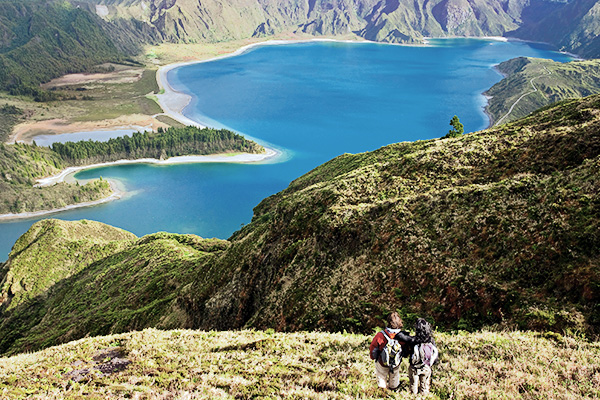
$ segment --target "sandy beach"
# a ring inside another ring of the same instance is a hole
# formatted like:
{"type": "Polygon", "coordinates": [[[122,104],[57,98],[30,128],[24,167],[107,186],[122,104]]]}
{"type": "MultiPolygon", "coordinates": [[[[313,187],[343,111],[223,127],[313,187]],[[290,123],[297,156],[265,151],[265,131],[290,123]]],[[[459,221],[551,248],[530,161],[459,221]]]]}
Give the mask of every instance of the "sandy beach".
{"type": "MultiPolygon", "coordinates": [[[[257,47],[314,42],[369,43],[378,43],[366,40],[344,40],[324,38],[312,38],[310,39],[288,40],[271,40],[245,45],[230,53],[207,59],[173,63],[160,67],[156,73],[156,78],[160,91],[155,97],[164,114],[183,124],[204,128],[204,125],[185,116],[183,112],[190,102],[192,97],[173,88],[166,77],[172,69],[187,65],[210,62],[240,55],[257,47]]],[[[39,179],[35,186],[50,186],[68,179],[72,182],[76,180],[72,176],[82,170],[114,165],[141,163],[163,165],[185,163],[252,163],[261,162],[281,156],[281,152],[265,147],[266,152],[262,154],[249,154],[245,153],[174,157],[164,160],[152,159],[120,160],[113,162],[67,168],[57,175],[39,179]]],[[[110,183],[115,193],[107,198],[92,202],[71,205],[59,209],[29,213],[0,215],[0,220],[34,217],[80,207],[90,206],[121,198],[123,193],[115,190],[116,186],[110,183]]],[[[147,129],[149,127],[154,128],[152,121],[154,116],[140,116],[133,121],[128,120],[110,121],[110,126],[139,126],[147,129]]],[[[40,128],[46,128],[50,127],[57,132],[64,133],[64,121],[60,120],[41,121],[40,128]]],[[[31,137],[20,136],[17,127],[17,133],[13,135],[13,140],[23,139],[31,141],[31,137]]],[[[76,128],[83,128],[82,130],[98,130],[90,125],[83,123],[76,128]]],[[[502,37],[486,37],[481,39],[504,41],[510,40],[502,37]]],[[[422,45],[429,46],[429,40],[434,38],[424,37],[422,45]]],[[[406,44],[379,43],[380,44],[405,46],[406,44]]],[[[108,129],[108,125],[101,128],[108,129]]]]}
{"type": "Polygon", "coordinates": [[[253,163],[263,161],[276,156],[280,153],[274,150],[265,148],[265,153],[259,154],[242,153],[228,154],[219,154],[173,157],[163,160],[148,158],[129,160],[125,159],[112,162],[93,164],[84,166],[70,167],[67,168],[56,175],[44,178],[38,179],[34,187],[40,187],[51,186],[57,183],[66,181],[68,177],[80,171],[90,169],[115,165],[134,164],[138,163],[147,164],[167,165],[191,163],[253,163]]]}

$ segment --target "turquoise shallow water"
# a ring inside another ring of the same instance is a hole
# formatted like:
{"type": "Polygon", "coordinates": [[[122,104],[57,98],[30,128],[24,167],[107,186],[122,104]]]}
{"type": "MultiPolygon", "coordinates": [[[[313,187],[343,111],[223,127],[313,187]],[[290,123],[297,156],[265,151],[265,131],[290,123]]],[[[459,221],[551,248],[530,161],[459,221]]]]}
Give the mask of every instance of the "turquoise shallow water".
{"type": "MultiPolygon", "coordinates": [[[[260,164],[192,164],[161,166],[139,164],[99,168],[81,172],[76,177],[86,179],[101,176],[120,180],[130,194],[123,199],[102,205],[53,214],[54,218],[73,220],[85,218],[101,221],[142,235],[158,231],[193,233],[205,237],[226,238],[252,218],[252,208],[264,198],[285,188],[290,181],[337,155],[369,151],[390,143],[434,138],[447,134],[451,117],[458,114],[467,132],[486,128],[488,120],[483,111],[486,99],[480,94],[502,78],[492,65],[517,56],[529,56],[568,61],[567,56],[533,44],[472,39],[432,40],[432,46],[416,47],[363,43],[357,44],[322,42],[259,47],[240,56],[173,69],[167,77],[174,87],[193,96],[193,100],[183,113],[190,118],[216,127],[227,127],[284,150],[284,162],[260,164]]],[[[40,218],[0,224],[0,260],[5,259],[15,240],[40,218]]]]}

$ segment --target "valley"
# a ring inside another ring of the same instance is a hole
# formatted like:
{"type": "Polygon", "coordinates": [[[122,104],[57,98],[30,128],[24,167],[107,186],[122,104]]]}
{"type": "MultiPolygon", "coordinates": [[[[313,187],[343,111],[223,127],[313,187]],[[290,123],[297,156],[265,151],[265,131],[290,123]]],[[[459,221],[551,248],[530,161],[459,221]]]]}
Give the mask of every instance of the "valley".
{"type": "Polygon", "coordinates": [[[397,311],[410,334],[419,316],[432,323],[441,359],[433,368],[432,399],[524,398],[600,398],[600,201],[600,43],[599,4],[594,0],[416,0],[217,1],[165,0],[0,0],[0,333],[0,398],[151,399],[184,398],[410,399],[403,361],[399,392],[377,388],[367,348],[389,314],[397,311]],[[113,137],[66,144],[62,134],[73,133],[99,139],[94,130],[113,137]]]}

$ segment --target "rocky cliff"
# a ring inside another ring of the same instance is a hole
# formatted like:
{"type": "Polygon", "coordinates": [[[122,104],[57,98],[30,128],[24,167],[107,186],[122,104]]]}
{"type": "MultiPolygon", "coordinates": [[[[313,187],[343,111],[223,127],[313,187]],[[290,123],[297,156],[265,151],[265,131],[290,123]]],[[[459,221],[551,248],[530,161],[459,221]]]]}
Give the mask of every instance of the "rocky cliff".
{"type": "Polygon", "coordinates": [[[168,0],[79,0],[84,5],[111,24],[142,32],[141,36],[146,40],[158,40],[175,42],[221,41],[288,32],[300,32],[315,35],[343,35],[352,33],[370,40],[398,43],[420,42],[424,36],[512,36],[551,43],[557,46],[592,57],[598,54],[597,31],[598,21],[595,0],[573,0],[565,2],[545,0],[420,0],[409,2],[394,0],[230,0],[220,1],[168,0]]]}

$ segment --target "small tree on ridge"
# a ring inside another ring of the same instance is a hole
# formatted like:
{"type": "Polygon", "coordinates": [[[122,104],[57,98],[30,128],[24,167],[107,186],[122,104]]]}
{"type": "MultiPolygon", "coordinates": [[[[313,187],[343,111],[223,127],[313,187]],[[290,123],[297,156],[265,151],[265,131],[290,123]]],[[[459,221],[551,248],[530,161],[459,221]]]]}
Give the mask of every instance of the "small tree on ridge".
{"type": "Polygon", "coordinates": [[[463,124],[459,121],[459,118],[455,115],[454,115],[449,124],[454,128],[450,130],[449,130],[448,134],[443,137],[444,138],[452,138],[461,136],[464,132],[464,128],[463,124]]]}

